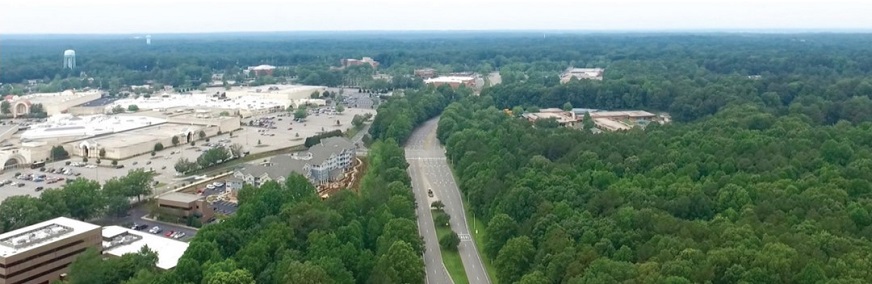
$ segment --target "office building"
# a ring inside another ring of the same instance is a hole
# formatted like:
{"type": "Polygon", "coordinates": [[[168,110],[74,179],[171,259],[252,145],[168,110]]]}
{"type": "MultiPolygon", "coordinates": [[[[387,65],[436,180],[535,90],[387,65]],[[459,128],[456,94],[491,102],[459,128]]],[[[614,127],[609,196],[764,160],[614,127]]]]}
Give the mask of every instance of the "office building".
{"type": "Polygon", "coordinates": [[[215,215],[212,208],[205,199],[205,197],[195,194],[182,193],[178,192],[173,192],[158,197],[158,206],[161,214],[167,214],[181,218],[187,218],[190,216],[199,216],[200,221],[204,223],[215,215]]]}
{"type": "Polygon", "coordinates": [[[89,247],[102,252],[102,242],[101,227],[91,224],[67,218],[61,217],[12,231],[0,235],[0,284],[50,283],[61,278],[61,275],[67,273],[70,264],[89,247]]]}
{"type": "Polygon", "coordinates": [[[604,69],[600,68],[569,68],[561,74],[560,79],[560,83],[564,84],[568,82],[573,78],[580,80],[603,80],[604,69]]]}
{"type": "Polygon", "coordinates": [[[431,84],[437,87],[443,85],[448,85],[453,88],[457,88],[462,85],[470,88],[475,86],[475,77],[469,76],[442,76],[438,77],[424,80],[425,84],[431,84]]]}

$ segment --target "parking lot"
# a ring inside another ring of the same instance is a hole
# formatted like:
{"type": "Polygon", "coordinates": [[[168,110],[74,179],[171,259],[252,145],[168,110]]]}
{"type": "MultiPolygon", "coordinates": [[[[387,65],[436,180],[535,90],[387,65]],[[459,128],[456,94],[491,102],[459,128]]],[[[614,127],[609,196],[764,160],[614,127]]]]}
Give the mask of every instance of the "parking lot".
{"type": "MultiPolygon", "coordinates": [[[[119,169],[111,167],[108,160],[101,161],[101,166],[95,166],[96,159],[90,159],[87,165],[79,167],[64,164],[68,162],[82,162],[81,157],[74,157],[68,160],[49,163],[45,165],[46,170],[65,168],[70,170],[73,174],[69,175],[41,172],[37,169],[22,168],[8,170],[0,174],[0,180],[8,179],[17,182],[0,187],[0,202],[9,196],[24,195],[38,196],[37,187],[48,189],[62,186],[64,181],[49,184],[47,180],[61,177],[65,179],[81,177],[103,182],[109,179],[126,175],[129,170],[137,168],[155,170],[155,179],[160,185],[154,190],[159,194],[170,190],[183,183],[190,183],[190,181],[177,176],[174,166],[178,159],[183,157],[193,161],[207,148],[207,141],[196,141],[195,147],[188,144],[165,148],[153,157],[147,154],[119,161],[124,167],[119,169]],[[32,174],[37,175],[45,174],[47,176],[41,181],[15,179],[16,172],[22,175],[32,174]],[[20,188],[16,183],[24,183],[20,188]]],[[[352,127],[351,120],[355,114],[376,113],[373,109],[346,107],[345,113],[335,115],[311,113],[304,122],[293,122],[293,115],[285,112],[269,114],[243,119],[243,124],[247,124],[249,120],[274,116],[271,128],[245,126],[232,133],[232,137],[227,133],[210,138],[210,143],[217,144],[224,139],[226,145],[238,143],[243,146],[243,150],[255,154],[303,144],[306,138],[322,132],[338,129],[345,130],[352,127]]]]}

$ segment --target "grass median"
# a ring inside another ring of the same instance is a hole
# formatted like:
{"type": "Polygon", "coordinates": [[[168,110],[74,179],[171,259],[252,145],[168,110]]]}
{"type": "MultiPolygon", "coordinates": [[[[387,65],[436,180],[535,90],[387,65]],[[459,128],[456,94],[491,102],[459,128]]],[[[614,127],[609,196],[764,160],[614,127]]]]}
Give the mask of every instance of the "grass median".
{"type": "MultiPolygon", "coordinates": [[[[443,263],[455,284],[468,284],[469,282],[459,253],[456,249],[452,250],[445,249],[440,246],[440,249],[442,257],[443,263]]],[[[449,227],[435,224],[437,237],[440,241],[441,240],[453,232],[449,227]]],[[[439,210],[432,210],[432,216],[435,216],[443,213],[439,210]]]]}

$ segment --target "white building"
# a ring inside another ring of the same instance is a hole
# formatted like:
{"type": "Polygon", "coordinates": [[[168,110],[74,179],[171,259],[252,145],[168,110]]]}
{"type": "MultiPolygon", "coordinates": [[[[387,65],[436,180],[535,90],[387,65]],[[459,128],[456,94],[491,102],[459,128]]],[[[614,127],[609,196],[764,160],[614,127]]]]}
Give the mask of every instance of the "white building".
{"type": "Polygon", "coordinates": [[[604,69],[600,68],[568,68],[560,77],[560,82],[565,83],[569,82],[573,78],[581,80],[603,80],[604,69]]]}
{"type": "Polygon", "coordinates": [[[168,270],[174,268],[188,247],[188,243],[165,237],[161,235],[150,234],[117,226],[107,226],[102,229],[102,241],[103,254],[119,257],[125,254],[134,253],[138,253],[142,248],[147,246],[149,249],[157,253],[158,259],[156,266],[161,269],[168,270]]]}

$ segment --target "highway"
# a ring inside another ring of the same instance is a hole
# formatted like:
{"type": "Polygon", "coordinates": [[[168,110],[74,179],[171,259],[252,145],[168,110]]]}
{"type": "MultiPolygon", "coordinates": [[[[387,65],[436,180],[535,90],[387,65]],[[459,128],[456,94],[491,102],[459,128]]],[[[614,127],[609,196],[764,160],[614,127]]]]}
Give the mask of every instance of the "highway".
{"type": "MultiPolygon", "coordinates": [[[[424,259],[428,283],[453,283],[444,267],[440,250],[430,210],[431,201],[439,198],[445,205],[444,210],[451,216],[450,227],[460,236],[461,242],[458,248],[469,282],[476,284],[489,284],[490,282],[474,242],[470,236],[470,224],[468,224],[464,213],[463,200],[446,159],[444,149],[436,138],[436,130],[438,122],[438,117],[424,123],[414,131],[405,146],[406,159],[410,165],[408,170],[412,181],[413,189],[417,203],[418,223],[419,231],[424,238],[426,250],[424,254],[424,259]],[[432,189],[435,198],[428,198],[427,189],[432,189]]],[[[474,224],[479,230],[483,229],[478,224],[474,224]]]]}

